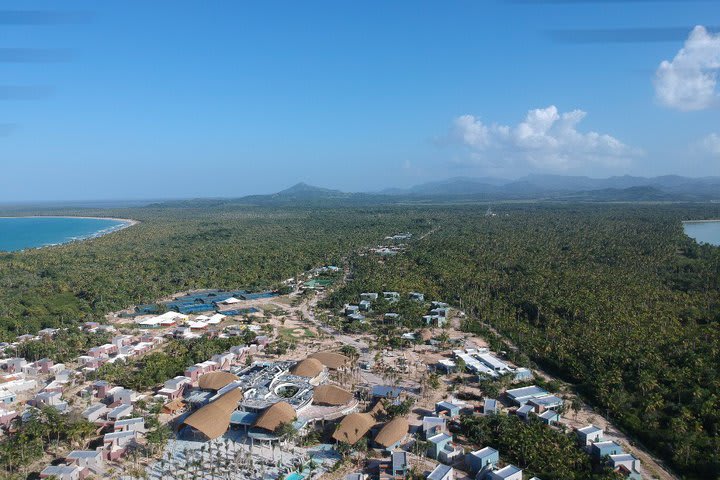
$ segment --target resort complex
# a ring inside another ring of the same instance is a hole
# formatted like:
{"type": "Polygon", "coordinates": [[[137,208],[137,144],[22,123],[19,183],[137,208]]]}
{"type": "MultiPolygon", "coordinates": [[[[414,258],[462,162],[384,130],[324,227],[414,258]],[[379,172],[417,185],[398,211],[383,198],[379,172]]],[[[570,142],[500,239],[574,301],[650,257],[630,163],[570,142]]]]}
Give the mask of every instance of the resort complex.
{"type": "MultiPolygon", "coordinates": [[[[418,290],[362,291],[330,301],[351,284],[349,267],[318,267],[286,281],[281,291],[213,290],[192,291],[109,314],[105,322],[87,322],[76,332],[65,329],[47,329],[3,346],[0,423],[7,429],[50,415],[80,419],[90,429],[79,449],[42,457],[47,464],[37,467],[40,478],[75,480],[87,478],[128,478],[349,479],[530,479],[515,450],[506,451],[508,440],[477,437],[478,428],[498,428],[497,422],[511,422],[515,429],[529,428],[568,439],[589,469],[633,479],[646,478],[637,452],[618,432],[578,420],[576,400],[528,366],[517,365],[507,353],[494,351],[483,338],[460,330],[465,312],[418,290]],[[28,359],[10,353],[26,351],[36,342],[47,342],[71,333],[104,340],[68,362],[59,364],[48,358],[28,359]],[[180,355],[183,362],[159,383],[149,370],[180,355]],[[382,344],[378,331],[393,332],[382,344]]],[[[401,255],[413,236],[405,233],[387,236],[385,243],[362,254],[401,255]]]]}

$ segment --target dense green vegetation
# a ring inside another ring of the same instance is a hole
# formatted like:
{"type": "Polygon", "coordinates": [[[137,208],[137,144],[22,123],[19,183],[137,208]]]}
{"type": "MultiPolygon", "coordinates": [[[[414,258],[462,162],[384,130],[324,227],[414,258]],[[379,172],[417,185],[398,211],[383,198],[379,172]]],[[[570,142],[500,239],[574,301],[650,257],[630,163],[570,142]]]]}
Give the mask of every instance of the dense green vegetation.
{"type": "MultiPolygon", "coordinates": [[[[579,205],[537,203],[493,206],[498,216],[485,217],[486,206],[429,206],[304,209],[264,209],[219,204],[87,213],[137,218],[141,225],[85,243],[22,253],[0,254],[0,332],[5,338],[46,327],[99,318],[106,312],[191,288],[266,288],[307,269],[327,263],[341,263],[347,255],[356,278],[329,300],[334,306],[357,301],[360,291],[423,291],[429,299],[442,299],[466,310],[465,330],[483,332],[498,331],[514,345],[507,350],[525,362],[534,361],[573,384],[586,399],[608,413],[613,421],[652,449],[687,478],[716,478],[720,469],[720,248],[697,245],[683,234],[680,219],[720,217],[719,205],[579,205]],[[407,230],[417,234],[407,252],[394,258],[354,255],[358,248],[375,244],[386,235],[407,230]],[[437,229],[422,240],[419,234],[437,229]]],[[[137,388],[159,383],[184,366],[165,351],[155,364],[131,365],[132,378],[116,372],[113,379],[137,388]],[[140,370],[162,372],[144,377],[140,370]]],[[[403,313],[406,328],[418,325],[409,304],[403,313]]]]}
{"type": "Polygon", "coordinates": [[[607,480],[624,478],[598,466],[593,467],[590,457],[578,447],[574,434],[552,429],[534,418],[527,424],[515,416],[500,415],[489,416],[465,416],[461,418],[459,432],[472,443],[478,446],[491,445],[499,451],[506,462],[514,464],[526,470],[528,474],[544,478],[571,480],[607,480]]]}
{"type": "Polygon", "coordinates": [[[11,478],[19,472],[26,473],[27,467],[42,457],[46,450],[56,454],[59,449],[83,448],[87,440],[95,436],[96,426],[77,415],[70,416],[61,414],[52,407],[33,410],[26,422],[16,421],[18,429],[16,433],[0,442],[0,467],[4,473],[0,477],[5,478],[11,478]]]}
{"type": "Polygon", "coordinates": [[[270,210],[220,207],[216,209],[172,208],[138,209],[115,211],[82,211],[82,215],[106,215],[135,218],[143,223],[113,234],[81,243],[17,253],[0,253],[0,340],[9,340],[20,334],[33,333],[41,328],[75,324],[79,321],[102,318],[107,312],[153,301],[165,295],[193,288],[252,288],[262,289],[279,285],[281,281],[308,269],[328,263],[338,263],[348,252],[381,238],[396,228],[410,229],[419,218],[390,208],[350,214],[342,210],[326,210],[320,214],[307,210],[270,210]]]}
{"type": "Polygon", "coordinates": [[[622,428],[635,436],[688,478],[716,478],[720,470],[720,248],[698,245],[683,234],[680,219],[720,217],[719,206],[659,206],[655,205],[581,206],[507,206],[496,208],[499,216],[486,218],[480,209],[458,207],[451,212],[435,210],[427,216],[439,229],[401,256],[379,262],[375,256],[353,257],[355,280],[330,300],[336,306],[355,298],[360,291],[423,291],[431,298],[447,300],[469,312],[464,328],[473,331],[498,330],[524,354],[574,385],[591,403],[602,408],[622,428]]]}
{"type": "Polygon", "coordinates": [[[80,355],[84,355],[89,348],[107,343],[111,340],[111,335],[107,333],[93,333],[85,332],[77,328],[68,328],[58,332],[52,338],[48,337],[43,338],[39,341],[29,341],[20,343],[12,353],[31,362],[44,358],[48,358],[52,360],[56,363],[64,363],[75,359],[80,355]]]}

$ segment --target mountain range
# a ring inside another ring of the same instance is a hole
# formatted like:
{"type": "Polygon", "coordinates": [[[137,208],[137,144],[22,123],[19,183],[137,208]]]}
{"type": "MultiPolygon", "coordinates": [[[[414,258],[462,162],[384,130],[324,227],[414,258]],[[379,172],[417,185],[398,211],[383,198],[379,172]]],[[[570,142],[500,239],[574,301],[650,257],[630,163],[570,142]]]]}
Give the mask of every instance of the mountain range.
{"type": "Polygon", "coordinates": [[[531,175],[514,180],[487,177],[483,178],[459,177],[419,185],[403,190],[399,189],[387,190],[379,193],[399,195],[467,195],[490,194],[501,196],[525,198],[529,196],[563,196],[596,191],[606,193],[631,189],[630,193],[634,192],[640,196],[648,193],[665,194],[678,200],[703,200],[720,198],[720,177],[712,177],[694,178],[672,175],[653,177],[617,176],[606,178],[592,178],[583,176],[531,175]]]}
{"type": "Polygon", "coordinates": [[[233,199],[204,199],[166,202],[162,205],[176,205],[180,203],[198,203],[205,206],[224,205],[259,205],[278,206],[342,204],[369,205],[403,203],[443,203],[480,201],[533,200],[603,202],[697,202],[720,201],[720,177],[709,177],[695,178],[672,175],[653,177],[617,176],[606,178],[592,178],[583,176],[531,175],[514,180],[490,177],[458,177],[425,183],[407,188],[395,188],[372,192],[347,192],[300,183],[281,191],[271,194],[247,196],[233,199]]]}

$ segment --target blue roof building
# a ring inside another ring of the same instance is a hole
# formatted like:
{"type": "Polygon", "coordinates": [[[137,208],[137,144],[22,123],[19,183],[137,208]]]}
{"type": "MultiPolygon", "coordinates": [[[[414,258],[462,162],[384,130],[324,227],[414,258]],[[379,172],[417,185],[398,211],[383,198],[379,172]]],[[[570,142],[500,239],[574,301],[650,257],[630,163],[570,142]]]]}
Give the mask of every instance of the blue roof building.
{"type": "Polygon", "coordinates": [[[454,472],[453,468],[447,465],[440,464],[427,476],[427,480],[454,480],[454,472]]]}
{"type": "Polygon", "coordinates": [[[426,439],[433,436],[446,431],[446,420],[443,418],[431,416],[425,416],[423,419],[422,427],[423,434],[426,439]]]}
{"type": "Polygon", "coordinates": [[[429,445],[428,450],[428,456],[434,459],[438,459],[441,451],[452,441],[452,436],[444,433],[440,433],[436,435],[428,438],[429,445]]]}
{"type": "Polygon", "coordinates": [[[564,403],[563,399],[554,395],[545,395],[547,396],[536,397],[529,400],[528,401],[529,404],[535,406],[539,412],[549,409],[554,409],[562,407],[564,403]]]}
{"type": "Polygon", "coordinates": [[[547,410],[538,415],[538,418],[544,423],[548,425],[552,425],[556,424],[560,422],[560,415],[553,410],[547,410]]]}
{"type": "Polygon", "coordinates": [[[494,467],[499,461],[499,452],[495,449],[491,447],[485,447],[482,449],[468,453],[465,457],[465,462],[466,466],[472,473],[476,473],[486,469],[494,467]]]}
{"type": "Polygon", "coordinates": [[[602,441],[604,432],[603,429],[593,425],[588,425],[588,426],[581,428],[576,431],[578,438],[579,443],[584,447],[588,447],[593,443],[602,441]]]}
{"type": "Polygon", "coordinates": [[[618,454],[616,455],[610,455],[608,461],[611,468],[615,471],[620,473],[631,480],[641,480],[642,477],[641,472],[641,464],[640,460],[630,454],[618,454]]]}
{"type": "Polygon", "coordinates": [[[517,382],[527,381],[532,379],[533,375],[531,370],[523,367],[517,368],[514,372],[514,381],[517,382]]]}
{"type": "Polygon", "coordinates": [[[446,401],[442,401],[437,403],[436,404],[435,409],[435,413],[439,414],[443,413],[452,418],[459,416],[461,408],[460,406],[446,401]]]}
{"type": "Polygon", "coordinates": [[[523,480],[522,473],[522,469],[513,465],[508,465],[501,469],[494,471],[490,472],[487,477],[490,480],[523,480]]]}
{"type": "Polygon", "coordinates": [[[397,399],[403,394],[404,390],[398,387],[384,386],[375,386],[372,390],[372,397],[376,398],[397,399]]]}
{"type": "Polygon", "coordinates": [[[596,442],[591,445],[591,452],[592,456],[598,459],[601,459],[607,456],[620,454],[624,453],[622,447],[613,441],[604,441],[600,442],[596,442]]]}
{"type": "Polygon", "coordinates": [[[519,406],[523,405],[533,398],[542,397],[549,395],[549,392],[537,386],[533,385],[533,386],[524,387],[508,390],[506,392],[507,397],[514,403],[519,406]]]}
{"type": "Polygon", "coordinates": [[[532,412],[534,412],[534,407],[528,404],[525,404],[516,410],[516,415],[520,418],[524,420],[527,420],[532,412]]]}
{"type": "Polygon", "coordinates": [[[231,415],[230,420],[230,426],[236,428],[240,427],[246,431],[254,425],[260,414],[254,412],[234,411],[231,415]]]}
{"type": "Polygon", "coordinates": [[[401,450],[397,451],[393,451],[391,457],[391,463],[392,475],[396,477],[404,478],[408,470],[408,459],[407,452],[401,450]]]}

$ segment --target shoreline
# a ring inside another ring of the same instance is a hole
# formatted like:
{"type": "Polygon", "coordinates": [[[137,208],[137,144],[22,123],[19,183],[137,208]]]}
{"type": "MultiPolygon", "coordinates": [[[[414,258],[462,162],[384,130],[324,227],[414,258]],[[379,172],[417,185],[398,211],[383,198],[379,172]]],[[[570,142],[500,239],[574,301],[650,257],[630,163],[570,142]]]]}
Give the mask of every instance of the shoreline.
{"type": "Polygon", "coordinates": [[[684,224],[703,223],[720,223],[720,219],[711,219],[709,220],[686,220],[680,221],[684,224]]]}
{"type": "Polygon", "coordinates": [[[140,223],[140,221],[126,218],[110,217],[82,216],[66,215],[20,215],[16,216],[0,216],[0,219],[27,218],[59,218],[72,219],[76,218],[81,219],[88,219],[103,220],[118,221],[126,223],[130,226],[135,225],[140,223]]]}
{"type": "Polygon", "coordinates": [[[22,252],[59,246],[80,242],[97,238],[126,229],[141,223],[140,221],[134,219],[110,217],[76,216],[69,215],[21,215],[17,216],[0,216],[0,219],[8,219],[23,218],[27,219],[38,218],[75,219],[102,220],[120,222],[117,226],[108,227],[85,236],[72,238],[62,242],[42,245],[15,250],[5,251],[0,250],[0,253],[7,253],[22,252]]]}

